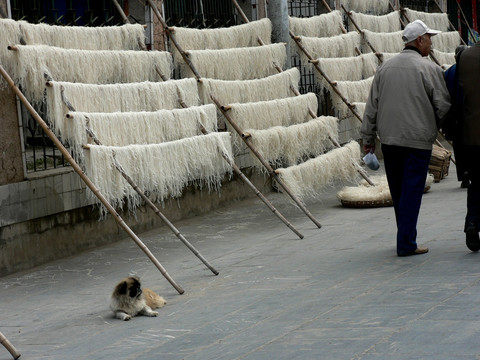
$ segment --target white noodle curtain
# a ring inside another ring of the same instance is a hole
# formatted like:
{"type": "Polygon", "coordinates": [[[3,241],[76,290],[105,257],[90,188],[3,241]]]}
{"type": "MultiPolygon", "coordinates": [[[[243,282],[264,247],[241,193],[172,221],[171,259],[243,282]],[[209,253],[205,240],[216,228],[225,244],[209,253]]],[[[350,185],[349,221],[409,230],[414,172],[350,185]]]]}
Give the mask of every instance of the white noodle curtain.
{"type": "MultiPolygon", "coordinates": [[[[356,49],[360,49],[361,45],[361,37],[359,33],[355,31],[327,38],[303,37],[301,39],[302,44],[308,52],[314,59],[328,57],[343,57],[356,56],[357,54],[356,49]]],[[[308,59],[299,48],[297,51],[301,58],[303,63],[308,63],[308,59]]]]}
{"type": "Polygon", "coordinates": [[[16,54],[17,67],[14,75],[19,81],[27,97],[34,102],[42,101],[46,82],[44,74],[57,81],[78,82],[96,84],[126,83],[148,81],[162,81],[155,68],[157,66],[169,78],[173,70],[173,65],[171,54],[167,52],[153,51],[108,51],[65,49],[42,45],[23,46],[19,44],[16,54]]]}
{"type": "Polygon", "coordinates": [[[347,11],[355,11],[357,12],[377,15],[383,15],[389,12],[389,8],[390,0],[341,0],[341,5],[343,5],[347,11]]]}
{"type": "Polygon", "coordinates": [[[106,146],[125,146],[135,144],[152,144],[178,140],[183,138],[201,135],[199,123],[203,125],[208,132],[217,132],[217,116],[215,104],[208,105],[191,107],[183,109],[163,110],[151,112],[126,112],[104,113],[91,113],[73,112],[69,113],[70,118],[66,120],[63,138],[67,140],[77,157],[82,155],[82,144],[93,143],[86,133],[87,124],[101,143],[106,146]]]}
{"type": "Polygon", "coordinates": [[[100,85],[51,81],[52,86],[47,88],[47,116],[57,134],[64,134],[65,115],[70,111],[63,102],[63,97],[70,102],[76,112],[117,112],[140,111],[156,111],[162,109],[171,109],[180,108],[179,98],[183,99],[188,106],[199,105],[197,83],[195,79],[170,80],[165,82],[148,82],[124,84],[116,84],[100,85]]]}
{"type": "MultiPolygon", "coordinates": [[[[367,30],[363,30],[365,41],[366,39],[377,52],[396,53],[400,52],[404,49],[405,45],[402,39],[402,31],[393,32],[387,33],[380,33],[374,32],[367,30]]],[[[362,46],[362,52],[366,53],[372,51],[366,40],[362,46]]]]}
{"type": "MultiPolygon", "coordinates": [[[[264,130],[276,126],[287,126],[302,123],[311,119],[309,108],[316,114],[318,109],[318,102],[315,93],[308,93],[308,94],[292,97],[267,101],[254,102],[241,104],[242,103],[231,104],[230,116],[242,130],[249,129],[264,130]]],[[[227,128],[233,134],[233,140],[234,148],[237,153],[244,148],[243,141],[227,121],[227,128]]]]}
{"type": "MultiPolygon", "coordinates": [[[[373,76],[364,80],[356,81],[337,81],[336,86],[339,92],[345,97],[347,101],[351,103],[356,102],[365,102],[367,101],[371,86],[373,82],[373,76]]],[[[349,108],[337,93],[333,91],[330,91],[332,99],[332,106],[334,109],[336,116],[340,119],[346,118],[351,116],[352,114],[349,108]]]]}
{"type": "MultiPolygon", "coordinates": [[[[320,155],[333,146],[331,139],[338,140],[338,118],[327,116],[323,116],[303,123],[286,126],[275,126],[264,130],[248,129],[245,131],[251,135],[251,143],[262,156],[266,160],[277,167],[282,166],[289,166],[296,165],[307,157],[320,155]]],[[[265,171],[261,163],[254,157],[256,166],[261,170],[265,171]]]]}
{"type": "Polygon", "coordinates": [[[354,140],[342,147],[334,149],[326,153],[298,165],[293,166],[276,170],[280,178],[290,189],[295,196],[304,202],[308,200],[319,200],[325,188],[338,182],[355,182],[358,177],[357,167],[360,157],[360,146],[354,140]]]}
{"type": "Polygon", "coordinates": [[[222,105],[226,105],[234,103],[241,103],[263,101],[289,97],[293,95],[291,87],[298,89],[298,84],[300,80],[300,71],[296,68],[292,68],[277,74],[269,76],[265,78],[252,80],[239,80],[233,81],[202,78],[202,82],[199,85],[200,98],[204,104],[212,103],[211,95],[215,96],[222,105]]]}
{"type": "Polygon", "coordinates": [[[432,49],[437,50],[443,52],[455,52],[455,50],[461,43],[461,39],[460,34],[456,31],[452,31],[448,32],[443,32],[432,37],[432,49]]]}
{"type": "MultiPolygon", "coordinates": [[[[395,11],[385,15],[370,15],[356,12],[352,11],[350,15],[353,20],[360,30],[365,29],[374,32],[394,32],[401,31],[400,13],[399,11],[395,11]]],[[[355,30],[355,27],[350,18],[348,18],[348,26],[350,30],[355,30]]]]}
{"type": "MultiPolygon", "coordinates": [[[[224,80],[248,80],[261,78],[275,74],[278,72],[274,65],[277,64],[282,68],[286,60],[286,46],[282,43],[253,47],[244,47],[228,49],[212,50],[196,50],[188,51],[188,56],[201,77],[224,80]]],[[[180,65],[181,72],[183,77],[194,77],[193,73],[186,63],[180,65]]]]}
{"type": "Polygon", "coordinates": [[[416,20],[420,20],[424,22],[429,28],[442,31],[443,32],[448,32],[450,29],[450,24],[447,13],[430,13],[412,10],[408,8],[404,8],[409,21],[412,22],[416,20]]]}
{"type": "Polygon", "coordinates": [[[226,174],[231,174],[232,170],[223,157],[222,153],[232,160],[233,158],[229,133],[212,133],[208,135],[202,135],[160,144],[140,145],[133,145],[121,147],[115,147],[91,145],[90,150],[86,150],[86,173],[110,203],[114,206],[122,206],[126,200],[131,211],[142,204],[141,198],[114,167],[115,160],[139,187],[143,191],[148,191],[152,200],[161,201],[171,197],[180,197],[183,189],[189,184],[194,183],[209,190],[218,190],[226,174]]]}
{"type": "Polygon", "coordinates": [[[343,19],[340,11],[334,10],[332,12],[306,18],[293,17],[289,16],[289,28],[292,33],[297,36],[314,37],[328,37],[342,34],[343,24],[343,19]]]}
{"type": "MultiPolygon", "coordinates": [[[[176,38],[183,50],[194,50],[221,49],[258,46],[257,36],[261,38],[265,44],[271,44],[271,39],[272,25],[269,19],[265,18],[257,21],[252,21],[248,23],[225,28],[211,29],[197,29],[178,27],[172,27],[176,38]]],[[[172,50],[176,64],[182,63],[183,61],[175,46],[172,46],[172,50]]]]}

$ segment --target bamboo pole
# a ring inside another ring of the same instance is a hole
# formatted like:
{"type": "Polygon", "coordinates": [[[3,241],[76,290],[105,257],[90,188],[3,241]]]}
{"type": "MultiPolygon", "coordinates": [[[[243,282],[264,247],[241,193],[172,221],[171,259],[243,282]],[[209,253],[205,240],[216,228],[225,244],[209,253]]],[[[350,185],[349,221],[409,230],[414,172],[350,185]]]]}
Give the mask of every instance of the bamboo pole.
{"type": "Polygon", "coordinates": [[[372,51],[377,57],[380,61],[384,61],[381,58],[380,54],[379,54],[368,40],[365,35],[364,31],[359,28],[359,27],[353,19],[351,15],[351,11],[347,11],[344,6],[343,3],[341,6],[344,11],[347,15],[350,20],[356,29],[358,33],[362,35],[364,39],[364,40],[372,51]]]}
{"type": "MultiPolygon", "coordinates": [[[[189,59],[185,55],[185,51],[181,48],[173,35],[173,32],[169,30],[162,16],[155,5],[152,1],[148,0],[146,1],[152,8],[154,12],[162,24],[167,30],[166,32],[169,37],[182,55],[187,64],[197,78],[197,82],[201,82],[201,78],[196,69],[189,59]]],[[[314,223],[318,228],[321,228],[321,225],[306,208],[293,194],[289,189],[284,188],[285,192],[290,196],[299,207],[314,223]]],[[[273,171],[268,170],[270,174],[275,177],[279,180],[277,175],[273,171]]],[[[222,112],[221,105],[217,102],[216,104],[222,112]]],[[[259,152],[253,151],[255,155],[255,153],[260,156],[259,152]]],[[[267,166],[271,169],[270,165],[266,162],[265,162],[267,166]]],[[[284,182],[278,181],[281,186],[284,182]]],[[[211,95],[211,96],[213,100],[213,96],[211,95]]],[[[225,111],[224,115],[227,113],[225,111]]]]}
{"type": "MultiPolygon", "coordinates": [[[[118,163],[114,152],[113,157],[113,163],[115,167],[120,173],[122,176],[132,187],[161,220],[167,225],[170,229],[192,252],[195,255],[205,264],[207,268],[211,270],[214,275],[218,275],[219,273],[198,251],[180,232],[158,208],[145,194],[133,180],[125,171],[122,166],[118,163]]],[[[98,145],[103,145],[90,127],[88,121],[90,120],[87,118],[86,130],[89,137],[98,145]]]]}
{"type": "Polygon", "coordinates": [[[10,353],[12,355],[14,359],[18,359],[21,355],[16,349],[4,335],[0,332],[0,342],[10,353]]]}
{"type": "Polygon", "coordinates": [[[307,216],[313,221],[318,228],[321,228],[321,224],[316,220],[301,201],[297,198],[283,181],[279,178],[277,174],[271,166],[256,149],[252,144],[250,138],[245,136],[243,131],[236,123],[222,104],[211,94],[211,99],[217,106],[221,111],[224,116],[230,124],[238,134],[244,141],[252,152],[259,160],[269,173],[292,199],[307,216]]]}
{"type": "Polygon", "coordinates": [[[118,12],[122,18],[122,19],[125,24],[129,24],[130,22],[123,9],[119,4],[117,0],[112,0],[113,3],[118,12]]]}
{"type": "Polygon", "coordinates": [[[201,82],[201,76],[200,76],[185,52],[178,43],[175,37],[173,29],[168,27],[165,21],[159,11],[156,5],[150,0],[146,0],[147,4],[151,7],[158,19],[164,28],[166,33],[169,38],[174,44],[177,49],[181,55],[186,64],[189,66],[198,82],[201,82]]]}
{"type": "Polygon", "coordinates": [[[81,178],[89,188],[112,215],[122,229],[128,234],[159,270],[162,274],[179,293],[179,294],[183,294],[184,290],[173,280],[164,268],[147,247],[130,228],[124,221],[91,180],[86,175],[67,150],[26,98],[16,85],[12,79],[5,70],[1,64],[0,66],[0,73],[10,86],[20,100],[25,106],[35,120],[60,151],[65,158],[70,164],[74,170],[81,178]]]}
{"type": "MultiPolygon", "coordinates": [[[[271,203],[256,187],[243,173],[240,169],[224,152],[219,149],[221,152],[222,156],[233,169],[234,171],[241,179],[265,204],[279,219],[301,239],[305,237],[295,229],[295,228],[271,203]]],[[[205,136],[209,133],[202,124],[198,122],[199,127],[201,131],[205,136]]],[[[187,108],[188,107],[184,101],[180,99],[180,103],[183,108],[187,108]]]]}

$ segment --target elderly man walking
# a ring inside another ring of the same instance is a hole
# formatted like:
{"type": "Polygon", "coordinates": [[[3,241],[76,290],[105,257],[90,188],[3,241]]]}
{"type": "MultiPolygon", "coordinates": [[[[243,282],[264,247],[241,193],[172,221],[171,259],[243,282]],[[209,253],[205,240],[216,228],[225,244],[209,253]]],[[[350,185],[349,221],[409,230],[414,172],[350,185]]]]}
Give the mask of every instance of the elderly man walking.
{"type": "Polygon", "coordinates": [[[392,197],[397,227],[397,256],[404,256],[426,254],[429,248],[417,246],[417,222],[432,150],[439,126],[450,108],[450,99],[441,67],[426,58],[431,51],[431,37],[441,32],[429,28],[419,19],[407,25],[402,33],[405,47],[402,52],[384,63],[377,70],[365,109],[361,131],[365,152],[373,152],[375,148],[375,140],[377,133],[381,143],[387,179],[392,197]]]}

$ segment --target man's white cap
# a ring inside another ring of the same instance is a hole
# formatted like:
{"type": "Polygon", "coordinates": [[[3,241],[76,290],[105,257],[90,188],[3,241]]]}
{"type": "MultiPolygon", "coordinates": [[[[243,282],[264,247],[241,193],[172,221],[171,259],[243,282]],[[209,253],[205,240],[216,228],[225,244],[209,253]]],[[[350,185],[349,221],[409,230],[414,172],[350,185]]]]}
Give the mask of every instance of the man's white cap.
{"type": "Polygon", "coordinates": [[[405,43],[408,43],[416,39],[416,38],[425,34],[435,35],[441,33],[441,31],[437,30],[433,30],[428,27],[423,21],[419,20],[416,20],[410,23],[404,28],[402,38],[405,43]]]}

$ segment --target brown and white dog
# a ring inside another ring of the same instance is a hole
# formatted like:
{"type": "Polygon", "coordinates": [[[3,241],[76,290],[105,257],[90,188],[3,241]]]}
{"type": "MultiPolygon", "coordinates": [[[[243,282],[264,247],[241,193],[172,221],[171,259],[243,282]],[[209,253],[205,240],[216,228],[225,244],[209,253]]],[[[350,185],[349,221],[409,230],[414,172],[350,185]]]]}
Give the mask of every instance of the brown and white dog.
{"type": "Polygon", "coordinates": [[[112,294],[111,303],[110,307],[117,318],[126,321],[137,315],[143,315],[152,317],[156,317],[160,314],[152,309],[163,307],[166,303],[163,297],[160,296],[150,289],[146,288],[142,289],[140,281],[137,277],[131,276],[120,281],[116,286],[112,294]]]}

